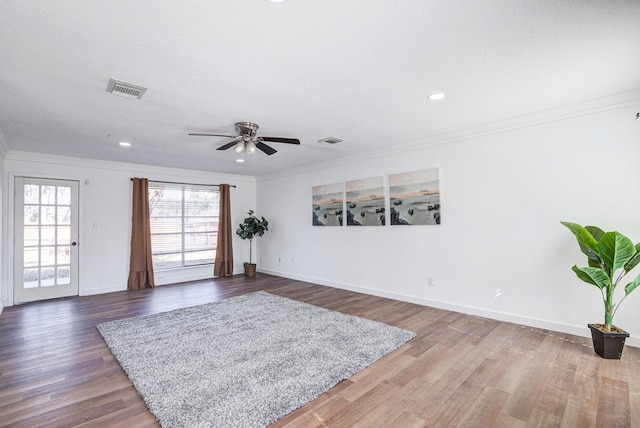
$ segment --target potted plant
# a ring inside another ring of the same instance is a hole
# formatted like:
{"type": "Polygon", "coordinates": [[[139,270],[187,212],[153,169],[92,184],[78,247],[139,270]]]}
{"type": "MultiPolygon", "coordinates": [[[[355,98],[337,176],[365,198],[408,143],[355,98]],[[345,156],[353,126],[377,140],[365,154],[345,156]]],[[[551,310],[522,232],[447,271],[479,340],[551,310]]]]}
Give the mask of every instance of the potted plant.
{"type": "Polygon", "coordinates": [[[248,215],[238,227],[236,234],[242,239],[248,239],[250,242],[250,259],[248,263],[244,261],[245,277],[254,277],[256,273],[256,264],[252,262],[252,242],[254,237],[261,237],[268,229],[268,221],[262,216],[260,220],[255,216],[253,210],[249,210],[248,215]]]}
{"type": "Polygon", "coordinates": [[[597,227],[591,226],[584,227],[574,223],[566,222],[560,222],[574,234],[581,250],[587,256],[588,266],[584,267],[573,266],[572,269],[581,280],[589,284],[595,285],[601,293],[605,311],[604,324],[588,324],[592,334],[592,338],[595,352],[604,358],[613,359],[620,359],[625,340],[630,334],[613,325],[613,318],[621,303],[632,292],[640,286],[640,274],[624,287],[624,296],[616,302],[614,296],[615,289],[625,276],[640,263],[640,243],[634,245],[630,239],[616,231],[606,232],[597,227]]]}

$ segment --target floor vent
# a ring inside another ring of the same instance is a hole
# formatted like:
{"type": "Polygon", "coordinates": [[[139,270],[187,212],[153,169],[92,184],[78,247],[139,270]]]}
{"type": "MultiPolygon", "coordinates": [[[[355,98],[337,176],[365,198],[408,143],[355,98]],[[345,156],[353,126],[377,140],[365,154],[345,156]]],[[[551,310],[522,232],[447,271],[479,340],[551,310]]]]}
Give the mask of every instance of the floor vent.
{"type": "Polygon", "coordinates": [[[136,99],[140,99],[146,91],[148,89],[141,86],[136,85],[114,79],[110,79],[107,87],[107,91],[120,96],[127,98],[136,99]]]}
{"type": "Polygon", "coordinates": [[[336,144],[344,141],[344,140],[337,137],[326,137],[328,138],[324,138],[317,141],[321,143],[332,144],[336,144]]]}

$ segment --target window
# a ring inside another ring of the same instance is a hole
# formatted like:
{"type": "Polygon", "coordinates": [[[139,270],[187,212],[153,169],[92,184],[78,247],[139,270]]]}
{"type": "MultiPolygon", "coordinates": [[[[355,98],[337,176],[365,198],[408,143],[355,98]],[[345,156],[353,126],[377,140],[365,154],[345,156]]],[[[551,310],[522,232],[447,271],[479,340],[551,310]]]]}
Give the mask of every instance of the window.
{"type": "Polygon", "coordinates": [[[149,181],[149,199],[153,270],[164,270],[210,264],[214,262],[217,239],[219,204],[219,191],[217,186],[166,183],[149,181]]]}

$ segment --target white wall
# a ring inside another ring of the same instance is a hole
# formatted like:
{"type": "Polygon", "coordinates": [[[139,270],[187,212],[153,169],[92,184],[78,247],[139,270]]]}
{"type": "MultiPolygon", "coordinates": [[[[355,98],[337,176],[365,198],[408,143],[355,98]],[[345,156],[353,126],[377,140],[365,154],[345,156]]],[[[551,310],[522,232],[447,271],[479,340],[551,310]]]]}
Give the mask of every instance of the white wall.
{"type": "MultiPolygon", "coordinates": [[[[5,153],[0,150],[0,216],[3,211],[5,204],[3,195],[5,194],[4,189],[4,182],[6,181],[4,177],[4,155],[5,153]]],[[[0,314],[5,306],[3,295],[4,297],[4,293],[3,291],[5,283],[5,270],[4,258],[0,256],[0,314]]],[[[3,254],[4,242],[5,236],[8,236],[5,223],[3,220],[0,230],[0,255],[3,254]]],[[[2,132],[0,129],[0,141],[2,138],[2,132]]]]}
{"type": "MultiPolygon", "coordinates": [[[[129,265],[131,218],[132,177],[145,177],[155,180],[206,184],[228,183],[238,186],[231,191],[233,224],[241,222],[247,210],[255,208],[255,178],[246,176],[212,173],[120,163],[107,162],[9,151],[4,162],[3,185],[5,195],[13,194],[14,177],[19,176],[76,180],[80,181],[79,234],[79,260],[80,295],[96,294],[126,289],[129,265]],[[97,223],[97,229],[89,227],[93,222],[97,223]]],[[[212,277],[212,266],[178,271],[158,271],[155,276],[157,285],[212,277]]],[[[234,272],[243,272],[242,261],[248,258],[248,244],[236,237],[234,241],[234,272]]],[[[2,300],[5,306],[13,304],[12,274],[11,269],[4,269],[2,275],[2,300]]],[[[6,231],[13,231],[13,198],[4,197],[3,221],[6,231]]],[[[3,266],[12,266],[13,259],[12,248],[6,240],[13,233],[8,233],[1,242],[6,250],[2,259],[3,266]]]]}
{"type": "MultiPolygon", "coordinates": [[[[257,184],[258,209],[270,222],[270,233],[259,240],[260,270],[284,276],[523,324],[588,336],[587,322],[603,322],[602,305],[598,288],[580,282],[569,268],[574,264],[586,265],[572,234],[560,224],[561,220],[597,225],[606,230],[616,229],[640,243],[640,121],[633,120],[640,103],[637,97],[634,102],[576,113],[567,118],[549,117],[533,126],[528,118],[520,118],[521,127],[497,123],[492,133],[484,129],[456,141],[428,139],[406,151],[349,159],[303,171],[260,178],[257,184]],[[442,225],[438,226],[317,227],[311,226],[311,186],[364,178],[387,175],[439,166],[441,174],[442,225]],[[427,277],[433,278],[434,286],[427,286],[427,277]]],[[[628,343],[640,347],[640,291],[626,299],[614,321],[632,334],[628,343]]]]}

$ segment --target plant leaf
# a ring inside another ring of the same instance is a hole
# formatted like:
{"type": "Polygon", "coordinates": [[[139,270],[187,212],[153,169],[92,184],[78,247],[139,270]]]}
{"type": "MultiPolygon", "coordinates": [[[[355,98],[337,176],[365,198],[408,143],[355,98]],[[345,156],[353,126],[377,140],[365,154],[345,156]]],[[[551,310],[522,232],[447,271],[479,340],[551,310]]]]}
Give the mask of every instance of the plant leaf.
{"type": "Polygon", "coordinates": [[[604,234],[605,232],[601,229],[595,226],[585,226],[585,229],[593,236],[596,241],[599,241],[604,234]]]}
{"type": "Polygon", "coordinates": [[[598,243],[599,252],[601,257],[609,271],[609,273],[612,277],[615,271],[626,264],[634,255],[636,250],[631,240],[625,236],[617,232],[606,232],[601,238],[598,243]]]}
{"type": "MultiPolygon", "coordinates": [[[[599,227],[593,226],[585,226],[585,229],[593,236],[596,241],[599,241],[604,234],[605,232],[601,229],[599,227]]],[[[588,262],[589,266],[594,267],[601,267],[601,266],[600,262],[588,257],[588,262]]]]}
{"type": "Polygon", "coordinates": [[[587,267],[579,268],[575,265],[571,268],[581,280],[588,283],[596,286],[600,289],[606,288],[611,284],[611,280],[607,273],[603,269],[594,267],[587,267]]]}
{"type": "Polygon", "coordinates": [[[625,297],[627,296],[637,288],[640,286],[640,273],[634,280],[625,286],[625,297]]]}
{"type": "Polygon", "coordinates": [[[266,231],[268,231],[268,224],[267,220],[263,217],[260,219],[254,215],[253,209],[248,211],[249,216],[245,218],[243,222],[237,228],[236,233],[242,239],[248,239],[251,241],[254,237],[258,236],[259,237],[263,236],[266,231]]]}
{"type": "Polygon", "coordinates": [[[628,272],[627,273],[637,266],[640,262],[640,243],[637,243],[635,247],[636,253],[624,266],[625,272],[628,272]]]}
{"type": "MultiPolygon", "coordinates": [[[[589,265],[592,267],[599,267],[601,259],[599,252],[598,242],[590,232],[585,228],[575,223],[567,222],[560,222],[573,233],[577,240],[581,250],[590,260],[589,265]]],[[[591,225],[590,228],[597,229],[591,225]]]]}

